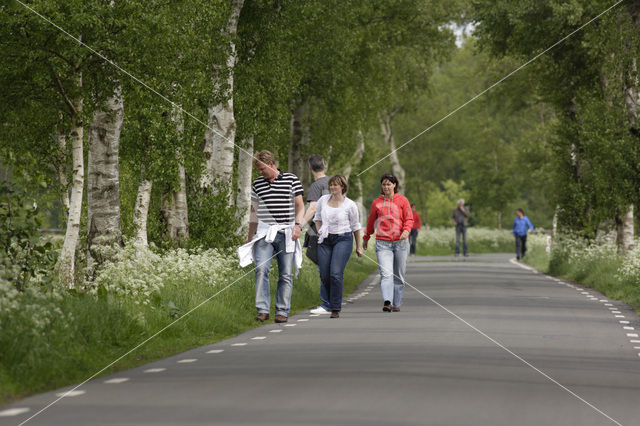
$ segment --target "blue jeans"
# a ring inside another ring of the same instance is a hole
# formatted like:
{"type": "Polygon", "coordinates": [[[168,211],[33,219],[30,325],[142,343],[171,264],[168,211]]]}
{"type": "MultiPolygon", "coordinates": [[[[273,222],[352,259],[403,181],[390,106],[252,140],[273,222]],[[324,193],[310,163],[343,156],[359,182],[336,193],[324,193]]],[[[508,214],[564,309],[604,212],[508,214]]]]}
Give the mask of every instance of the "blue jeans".
{"type": "Polygon", "coordinates": [[[402,303],[402,296],[405,283],[406,262],[409,252],[409,244],[408,240],[390,241],[376,240],[376,252],[381,278],[381,289],[383,301],[392,301],[392,306],[399,307],[402,303]]]}
{"type": "Polygon", "coordinates": [[[466,235],[467,227],[463,225],[459,224],[460,225],[456,225],[456,237],[455,250],[455,254],[460,254],[460,236],[462,236],[463,244],[463,251],[464,255],[468,255],[468,248],[467,244],[466,235]]]}
{"type": "Polygon", "coordinates": [[[267,243],[264,238],[257,241],[254,245],[254,260],[256,265],[255,276],[256,293],[255,304],[258,313],[270,313],[270,285],[269,281],[270,259],[275,253],[279,253],[275,256],[277,260],[279,276],[277,284],[276,299],[276,309],[275,314],[288,317],[290,309],[290,304],[293,284],[292,277],[292,268],[294,257],[294,252],[286,253],[286,245],[284,233],[278,233],[272,243],[267,243]]]}
{"type": "Polygon", "coordinates": [[[321,280],[321,298],[326,297],[323,299],[323,307],[332,311],[340,311],[342,302],[343,290],[343,273],[347,263],[353,250],[353,236],[351,232],[340,234],[331,234],[318,245],[318,267],[321,280]]]}

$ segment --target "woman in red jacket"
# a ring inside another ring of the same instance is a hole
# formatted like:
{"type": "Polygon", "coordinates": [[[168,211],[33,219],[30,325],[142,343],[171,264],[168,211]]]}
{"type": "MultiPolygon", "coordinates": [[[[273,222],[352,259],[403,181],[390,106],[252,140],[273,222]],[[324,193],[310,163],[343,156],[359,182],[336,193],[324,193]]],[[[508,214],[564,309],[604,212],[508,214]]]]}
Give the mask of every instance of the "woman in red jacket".
{"type": "Polygon", "coordinates": [[[398,189],[398,180],[393,174],[384,174],[381,179],[382,195],[373,201],[363,239],[363,249],[367,251],[368,241],[372,234],[376,233],[376,252],[381,278],[381,291],[384,302],[382,311],[389,312],[395,312],[400,311],[405,280],[406,261],[409,253],[409,246],[408,237],[412,228],[413,222],[411,207],[407,198],[397,193],[398,189]]]}

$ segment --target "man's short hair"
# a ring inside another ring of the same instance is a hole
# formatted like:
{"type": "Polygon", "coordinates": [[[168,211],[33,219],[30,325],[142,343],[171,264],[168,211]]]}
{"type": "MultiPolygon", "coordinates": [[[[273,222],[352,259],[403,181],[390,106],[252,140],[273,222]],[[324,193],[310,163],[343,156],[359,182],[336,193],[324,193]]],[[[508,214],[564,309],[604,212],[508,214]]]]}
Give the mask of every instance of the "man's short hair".
{"type": "Polygon", "coordinates": [[[465,200],[461,198],[459,199],[458,200],[458,204],[463,203],[464,205],[465,200]]]}
{"type": "Polygon", "coordinates": [[[312,171],[317,172],[319,172],[325,170],[326,166],[326,164],[322,156],[315,154],[308,157],[308,164],[312,171]]]}
{"type": "Polygon", "coordinates": [[[328,185],[331,185],[335,183],[341,186],[342,188],[342,194],[346,194],[348,187],[347,179],[343,175],[337,174],[332,176],[331,176],[328,181],[328,185]]]}
{"type": "Polygon", "coordinates": [[[267,150],[262,150],[254,155],[253,161],[253,165],[257,167],[259,163],[263,163],[267,165],[271,163],[275,163],[275,158],[273,154],[269,151],[267,150]]]}
{"type": "Polygon", "coordinates": [[[522,213],[524,217],[525,213],[524,210],[522,208],[518,208],[517,211],[518,212],[522,213]]]}

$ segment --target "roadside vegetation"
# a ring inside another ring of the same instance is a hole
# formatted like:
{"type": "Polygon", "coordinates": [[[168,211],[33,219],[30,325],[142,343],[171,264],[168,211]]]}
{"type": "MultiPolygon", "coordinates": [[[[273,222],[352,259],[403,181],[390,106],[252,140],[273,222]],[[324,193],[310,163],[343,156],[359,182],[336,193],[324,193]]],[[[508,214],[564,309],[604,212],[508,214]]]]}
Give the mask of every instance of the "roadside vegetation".
{"type": "MultiPolygon", "coordinates": [[[[470,254],[487,253],[507,253],[514,252],[515,248],[514,238],[510,230],[500,229],[493,229],[482,227],[469,227],[467,230],[467,241],[470,254]]],[[[430,255],[432,256],[453,255],[455,247],[455,230],[452,226],[445,228],[437,228],[423,229],[419,232],[416,250],[416,254],[424,256],[430,255]]],[[[462,254],[462,241],[460,250],[462,254]]]]}
{"type": "Polygon", "coordinates": [[[594,289],[613,299],[622,301],[628,304],[640,313],[640,248],[639,241],[635,242],[635,249],[625,254],[620,254],[614,241],[605,241],[591,240],[575,235],[563,235],[554,239],[549,253],[546,249],[546,241],[539,239],[532,240],[527,254],[523,261],[544,273],[579,283],[594,289]]]}
{"type": "MultiPolygon", "coordinates": [[[[65,291],[55,286],[31,285],[19,292],[9,280],[0,277],[0,404],[38,392],[50,390],[83,381],[159,331],[171,324],[167,329],[105,371],[101,375],[123,370],[230,337],[259,325],[254,319],[254,277],[251,267],[239,269],[233,249],[218,249],[168,250],[149,249],[139,250],[129,244],[103,266],[93,282],[82,291],[65,291]]],[[[291,311],[295,312],[317,305],[319,298],[319,279],[315,266],[307,259],[294,282],[291,311]]],[[[345,294],[349,294],[376,267],[371,261],[353,256],[345,271],[345,294]]],[[[278,279],[275,264],[272,270],[272,283],[278,279]]]]}

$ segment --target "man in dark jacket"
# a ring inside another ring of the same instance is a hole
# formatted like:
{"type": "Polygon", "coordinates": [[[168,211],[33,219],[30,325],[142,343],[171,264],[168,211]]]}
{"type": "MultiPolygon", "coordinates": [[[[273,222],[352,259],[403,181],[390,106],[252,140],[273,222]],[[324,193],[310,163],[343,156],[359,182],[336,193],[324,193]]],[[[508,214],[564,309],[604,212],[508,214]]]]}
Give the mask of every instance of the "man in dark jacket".
{"type": "Polygon", "coordinates": [[[457,207],[453,210],[452,215],[452,220],[455,227],[456,234],[455,255],[457,258],[460,254],[460,238],[462,235],[463,245],[463,253],[466,258],[468,255],[468,249],[466,237],[466,232],[468,224],[468,221],[470,214],[464,203],[464,199],[459,199],[457,207]]]}

